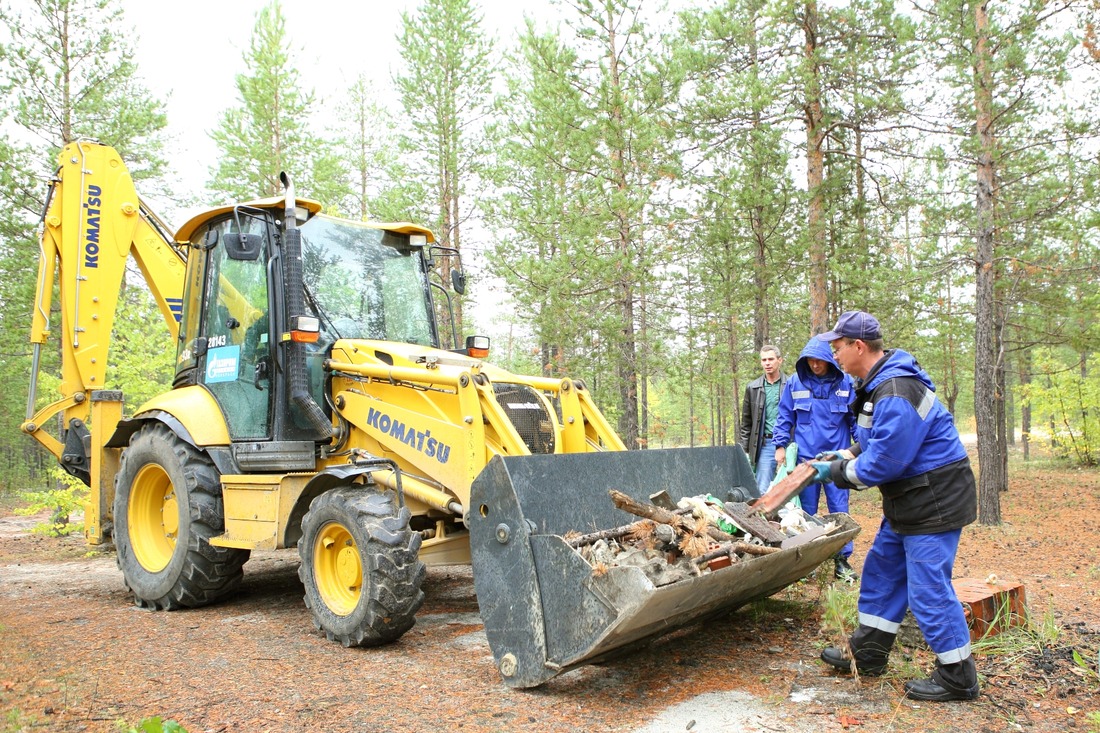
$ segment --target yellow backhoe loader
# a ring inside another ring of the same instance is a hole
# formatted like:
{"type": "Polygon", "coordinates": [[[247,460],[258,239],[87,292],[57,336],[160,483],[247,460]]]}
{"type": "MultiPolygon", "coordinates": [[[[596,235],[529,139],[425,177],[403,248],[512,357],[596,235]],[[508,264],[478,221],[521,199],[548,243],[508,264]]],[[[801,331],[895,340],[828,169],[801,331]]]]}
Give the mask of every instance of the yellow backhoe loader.
{"type": "Polygon", "coordinates": [[[739,562],[712,563],[659,585],[638,566],[614,566],[583,553],[572,536],[608,533],[636,519],[611,503],[609,489],[645,502],[707,495],[718,502],[752,499],[754,480],[745,454],[737,447],[627,451],[578,379],[517,376],[486,363],[487,339],[472,336],[462,348],[439,333],[435,316],[437,291],[449,296],[433,274],[433,260],[445,255],[429,230],[409,223],[362,223],[325,216],[316,202],[296,197],[285,175],[286,196],[214,208],[187,222],[174,234],[142,204],[120,155],[107,145],[78,141],[63,148],[42,221],[40,268],[31,334],[34,361],[24,429],[91,487],[83,518],[89,544],[113,541],[125,584],[143,608],[169,610],[217,602],[239,586],[250,551],[298,547],[306,604],[319,631],[348,647],[395,641],[414,624],[428,564],[471,563],[485,630],[501,676],[510,687],[530,687],[688,623],[773,593],[811,572],[859,530],[844,514],[818,539],[739,562]],[[105,383],[109,344],[127,259],[133,256],[163,313],[177,358],[172,389],[123,415],[123,394],[105,383]],[[53,288],[60,299],[61,396],[49,405],[37,407],[41,349],[49,344],[53,288]]]}

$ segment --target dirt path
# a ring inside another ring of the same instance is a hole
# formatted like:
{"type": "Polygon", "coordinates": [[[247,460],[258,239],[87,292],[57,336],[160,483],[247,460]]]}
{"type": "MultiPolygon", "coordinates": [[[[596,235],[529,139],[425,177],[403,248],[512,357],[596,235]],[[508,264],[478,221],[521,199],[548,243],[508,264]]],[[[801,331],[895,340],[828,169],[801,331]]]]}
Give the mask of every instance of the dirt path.
{"type": "MultiPolygon", "coordinates": [[[[431,568],[425,587],[427,598],[415,627],[396,644],[376,649],[343,649],[313,632],[304,608],[295,552],[255,553],[246,566],[244,587],[232,600],[209,608],[173,613],[147,613],[130,603],[111,554],[89,552],[78,538],[50,539],[28,534],[24,518],[0,517],[0,731],[117,731],[116,719],[133,724],[150,714],[176,719],[192,733],[230,731],[247,733],[429,731],[566,731],[656,733],[712,731],[1081,731],[1100,730],[1100,693],[1095,678],[1100,630],[1100,480],[1096,473],[1029,472],[1017,475],[1003,503],[1005,526],[967,528],[957,574],[983,578],[991,572],[1026,584],[1033,613],[1050,616],[1067,634],[1052,650],[1023,650],[1015,657],[978,657],[984,696],[974,704],[916,705],[900,696],[901,682],[929,670],[928,654],[895,652],[887,677],[857,683],[827,671],[816,657],[829,640],[821,631],[821,584],[810,580],[708,625],[686,628],[616,662],[571,671],[534,690],[512,691],[500,682],[483,632],[468,567],[431,568]],[[1072,662],[1071,647],[1092,661],[1091,674],[1072,662]]],[[[877,526],[877,494],[858,495],[851,514],[863,525],[854,562],[857,568],[877,526]]]]}

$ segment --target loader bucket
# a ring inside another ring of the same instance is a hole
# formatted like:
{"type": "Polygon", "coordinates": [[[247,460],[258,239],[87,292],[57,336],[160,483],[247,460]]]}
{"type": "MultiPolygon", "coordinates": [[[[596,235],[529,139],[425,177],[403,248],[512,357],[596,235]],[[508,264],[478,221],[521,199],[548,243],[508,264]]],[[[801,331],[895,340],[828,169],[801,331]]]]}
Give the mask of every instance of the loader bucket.
{"type": "Polygon", "coordinates": [[[846,514],[829,515],[838,528],[809,542],[657,586],[638,566],[594,567],[563,537],[571,532],[587,533],[626,525],[639,519],[615,507],[608,494],[614,488],[644,503],[663,489],[673,500],[708,493],[721,500],[741,501],[745,488],[756,483],[744,452],[737,446],[728,447],[495,457],[472,484],[469,518],[474,582],[485,631],[498,668],[507,686],[534,687],[569,669],[602,660],[695,621],[730,610],[772,594],[808,575],[859,532],[859,526],[846,514]]]}

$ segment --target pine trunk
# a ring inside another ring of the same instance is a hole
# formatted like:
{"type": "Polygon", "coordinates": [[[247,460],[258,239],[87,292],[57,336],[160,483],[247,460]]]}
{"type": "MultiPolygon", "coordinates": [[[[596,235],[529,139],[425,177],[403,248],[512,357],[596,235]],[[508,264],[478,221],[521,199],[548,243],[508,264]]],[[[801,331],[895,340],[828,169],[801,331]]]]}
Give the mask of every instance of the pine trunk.
{"type": "Polygon", "coordinates": [[[621,327],[617,373],[620,403],[618,426],[620,437],[629,449],[639,448],[638,370],[635,319],[635,297],[636,283],[633,265],[634,261],[632,216],[625,203],[629,193],[626,141],[623,136],[625,125],[623,96],[621,83],[616,28],[609,6],[606,19],[609,81],[613,96],[609,113],[613,136],[609,142],[613,145],[610,156],[613,179],[617,194],[615,217],[618,224],[617,239],[617,304],[621,327]]]}
{"type": "Polygon", "coordinates": [[[823,333],[828,329],[827,320],[828,298],[826,276],[826,238],[824,190],[824,128],[817,46],[818,10],[815,0],[807,0],[804,7],[805,13],[803,30],[805,39],[804,53],[807,72],[805,111],[807,142],[807,187],[810,197],[807,226],[809,239],[809,285],[811,332],[815,334],[823,333]]]}
{"type": "Polygon", "coordinates": [[[988,19],[984,2],[975,5],[975,26],[977,37],[975,64],[977,83],[975,98],[978,142],[976,213],[977,222],[975,266],[976,277],[975,406],[979,467],[979,522],[988,525],[1001,524],[1000,493],[1005,483],[1000,445],[998,415],[995,287],[994,234],[994,144],[991,89],[992,79],[988,33],[988,19]]]}
{"type": "MultiPolygon", "coordinates": [[[[1024,461],[1028,461],[1030,457],[1031,409],[1029,402],[1022,400],[1020,412],[1020,423],[1022,452],[1024,461]]],[[[1018,360],[1019,378],[1020,387],[1025,389],[1031,383],[1031,353],[1029,349],[1022,349],[1018,360]]]]}

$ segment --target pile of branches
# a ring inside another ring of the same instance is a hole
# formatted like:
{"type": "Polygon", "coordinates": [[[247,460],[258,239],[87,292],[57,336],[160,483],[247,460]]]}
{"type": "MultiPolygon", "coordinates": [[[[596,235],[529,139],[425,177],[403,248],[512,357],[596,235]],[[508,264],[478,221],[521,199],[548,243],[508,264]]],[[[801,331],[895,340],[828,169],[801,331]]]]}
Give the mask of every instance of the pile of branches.
{"type": "MultiPolygon", "coordinates": [[[[786,536],[773,527],[770,542],[742,530],[734,519],[723,508],[702,496],[681,500],[681,508],[671,509],[637,501],[622,492],[611,490],[611,499],[617,507],[643,519],[627,525],[588,534],[570,533],[563,538],[592,565],[596,574],[602,574],[613,566],[631,565],[641,567],[657,586],[673,582],[689,575],[699,575],[748,559],[780,551],[779,542],[786,536]]],[[[759,517],[764,524],[772,524],[759,517]]]]}
{"type": "Polygon", "coordinates": [[[723,503],[708,495],[686,497],[674,506],[665,491],[659,494],[666,506],[639,501],[620,491],[612,490],[609,495],[616,507],[642,519],[629,525],[583,535],[566,535],[565,540],[585,558],[599,575],[612,566],[632,565],[641,567],[656,586],[670,583],[689,575],[699,575],[759,556],[778,552],[785,547],[792,536],[801,534],[801,542],[832,531],[836,524],[822,524],[788,502],[814,480],[815,470],[807,463],[796,467],[750,506],[742,503],[723,503]],[[778,525],[773,520],[788,506],[789,510],[778,525]]]}

